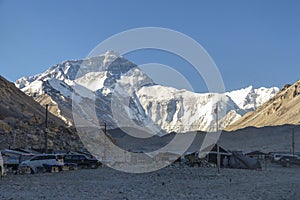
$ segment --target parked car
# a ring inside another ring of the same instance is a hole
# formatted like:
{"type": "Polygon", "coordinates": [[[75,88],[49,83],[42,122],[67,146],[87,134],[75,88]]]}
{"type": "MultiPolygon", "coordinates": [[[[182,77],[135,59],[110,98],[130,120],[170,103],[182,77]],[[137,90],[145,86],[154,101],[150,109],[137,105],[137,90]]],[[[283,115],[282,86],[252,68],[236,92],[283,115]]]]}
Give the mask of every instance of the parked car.
{"type": "Polygon", "coordinates": [[[288,167],[290,165],[300,165],[300,156],[298,155],[284,155],[286,156],[282,156],[279,160],[280,164],[284,167],[288,167]]]}
{"type": "Polygon", "coordinates": [[[5,150],[1,150],[2,155],[3,159],[4,165],[6,168],[6,169],[11,170],[13,171],[18,170],[19,164],[23,161],[27,160],[33,157],[34,155],[35,154],[31,154],[18,151],[9,149],[3,149],[5,150]]]}
{"type": "Polygon", "coordinates": [[[298,155],[283,155],[285,156],[281,156],[279,159],[279,161],[283,161],[284,160],[288,161],[293,160],[299,160],[300,162],[300,156],[298,155]]]}
{"type": "Polygon", "coordinates": [[[64,157],[64,162],[67,164],[73,164],[71,163],[77,164],[78,167],[85,168],[90,168],[94,169],[99,167],[102,164],[97,159],[91,158],[86,155],[82,154],[66,154],[64,157]]]}
{"type": "Polygon", "coordinates": [[[42,154],[32,157],[31,159],[23,161],[19,166],[21,168],[30,168],[31,173],[37,173],[39,168],[44,168],[45,165],[52,166],[56,166],[61,167],[64,165],[63,156],[60,154],[42,154]]]}
{"type": "Polygon", "coordinates": [[[294,156],[292,154],[288,153],[274,153],[272,156],[271,161],[274,162],[280,162],[280,159],[284,156],[294,156]]]}
{"type": "Polygon", "coordinates": [[[5,175],[5,171],[3,158],[1,152],[0,153],[0,176],[4,176],[5,175]]]}

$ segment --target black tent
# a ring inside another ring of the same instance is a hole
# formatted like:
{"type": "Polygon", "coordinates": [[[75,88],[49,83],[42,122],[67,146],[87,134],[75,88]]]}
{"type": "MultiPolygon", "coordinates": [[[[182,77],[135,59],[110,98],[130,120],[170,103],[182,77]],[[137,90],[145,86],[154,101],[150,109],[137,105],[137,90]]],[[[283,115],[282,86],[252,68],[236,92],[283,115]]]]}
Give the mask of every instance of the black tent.
{"type": "Polygon", "coordinates": [[[248,157],[244,155],[240,152],[232,152],[232,154],[229,159],[229,167],[233,168],[246,169],[261,169],[261,164],[258,160],[254,158],[248,157]]]}

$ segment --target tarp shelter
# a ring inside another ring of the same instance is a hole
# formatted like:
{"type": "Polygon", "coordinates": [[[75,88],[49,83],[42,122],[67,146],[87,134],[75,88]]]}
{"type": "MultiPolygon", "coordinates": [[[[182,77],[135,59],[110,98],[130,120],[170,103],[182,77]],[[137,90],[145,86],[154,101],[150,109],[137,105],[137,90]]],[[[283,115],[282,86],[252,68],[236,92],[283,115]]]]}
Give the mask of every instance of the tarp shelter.
{"type": "Polygon", "coordinates": [[[251,157],[252,158],[253,158],[262,160],[266,158],[268,155],[269,154],[259,151],[251,151],[253,152],[249,152],[244,155],[251,157]]]}
{"type": "Polygon", "coordinates": [[[233,168],[246,169],[261,169],[261,164],[258,160],[254,158],[248,157],[244,155],[240,152],[232,152],[232,154],[229,159],[229,167],[233,168]]]}

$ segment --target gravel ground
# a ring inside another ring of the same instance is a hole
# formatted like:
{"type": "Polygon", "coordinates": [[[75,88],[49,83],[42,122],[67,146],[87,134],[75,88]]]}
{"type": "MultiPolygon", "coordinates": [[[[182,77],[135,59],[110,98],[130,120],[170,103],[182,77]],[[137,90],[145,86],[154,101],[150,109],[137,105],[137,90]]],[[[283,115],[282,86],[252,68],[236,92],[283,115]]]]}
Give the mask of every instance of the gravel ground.
{"type": "Polygon", "coordinates": [[[155,172],[144,174],[131,174],[119,172],[109,168],[105,167],[94,170],[85,169],[87,170],[68,171],[56,173],[48,173],[32,175],[9,175],[3,178],[0,182],[0,199],[256,199],[299,199],[300,193],[300,168],[294,167],[282,168],[284,167],[274,165],[265,170],[260,171],[229,169],[221,169],[221,174],[218,175],[215,168],[191,168],[184,166],[171,166],[155,172]]]}

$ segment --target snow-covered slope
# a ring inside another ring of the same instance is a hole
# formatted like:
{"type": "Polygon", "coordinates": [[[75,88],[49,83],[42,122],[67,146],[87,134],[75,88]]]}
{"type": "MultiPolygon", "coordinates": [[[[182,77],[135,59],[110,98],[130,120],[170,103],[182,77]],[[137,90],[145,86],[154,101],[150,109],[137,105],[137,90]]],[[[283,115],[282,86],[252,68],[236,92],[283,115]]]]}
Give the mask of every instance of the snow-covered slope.
{"type": "MultiPolygon", "coordinates": [[[[254,89],[250,87],[243,89],[222,94],[199,94],[184,90],[180,90],[155,84],[149,77],[134,64],[112,51],[99,56],[82,60],[66,61],[52,67],[45,72],[37,75],[26,78],[24,77],[16,81],[15,85],[28,95],[33,96],[36,100],[42,104],[50,104],[55,105],[52,112],[71,125],[73,124],[72,105],[72,94],[78,104],[95,105],[98,119],[108,124],[112,128],[126,126],[145,126],[152,130],[155,129],[161,129],[168,132],[184,132],[194,130],[211,131],[215,130],[215,115],[213,110],[217,102],[218,104],[220,113],[224,113],[220,117],[220,127],[225,127],[238,119],[247,112],[255,109],[275,95],[278,90],[277,88],[264,88],[254,89]],[[78,92],[74,89],[79,87],[86,88],[82,92],[78,92]],[[94,104],[92,96],[96,97],[94,104]]],[[[93,110],[85,110],[85,117],[88,121],[88,113],[93,110]]],[[[75,108],[75,112],[79,112],[75,108]]]]}
{"type": "Polygon", "coordinates": [[[280,89],[276,87],[268,88],[262,87],[254,90],[253,86],[249,86],[249,87],[238,90],[227,92],[226,95],[230,97],[239,107],[241,109],[248,111],[252,111],[256,109],[276,94],[279,90],[280,89]]]}
{"type": "MultiPolygon", "coordinates": [[[[218,103],[219,113],[224,113],[224,118],[226,118],[227,110],[238,110],[238,108],[234,102],[227,96],[223,94],[199,94],[184,90],[178,90],[174,88],[166,87],[158,85],[143,87],[138,92],[139,99],[146,113],[152,120],[156,124],[163,129],[169,132],[174,131],[179,132],[177,131],[186,132],[192,130],[214,131],[216,127],[215,122],[215,115],[213,110],[217,102],[218,103]]],[[[227,124],[221,123],[222,127],[227,124]]],[[[226,123],[231,123],[231,119],[230,121],[226,123]]]]}

